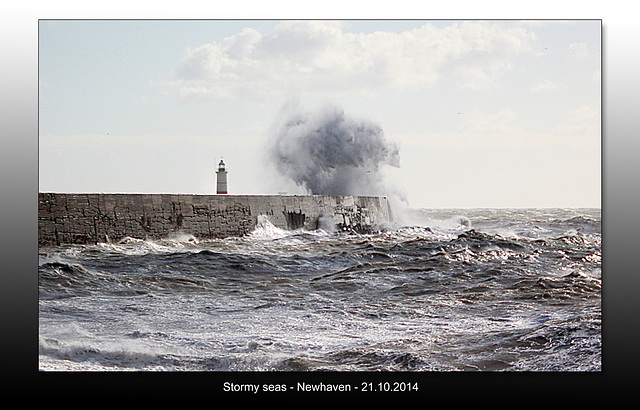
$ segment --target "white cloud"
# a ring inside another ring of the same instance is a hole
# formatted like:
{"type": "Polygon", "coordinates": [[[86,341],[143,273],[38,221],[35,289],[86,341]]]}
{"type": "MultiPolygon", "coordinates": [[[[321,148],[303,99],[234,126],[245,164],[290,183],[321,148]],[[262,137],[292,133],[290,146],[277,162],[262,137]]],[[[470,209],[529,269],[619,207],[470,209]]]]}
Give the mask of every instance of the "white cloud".
{"type": "Polygon", "coordinates": [[[579,59],[585,59],[589,57],[589,51],[586,43],[573,43],[569,45],[569,51],[572,56],[579,59]]]}
{"type": "Polygon", "coordinates": [[[583,143],[587,139],[599,141],[601,137],[601,112],[600,107],[594,106],[585,106],[574,109],[566,122],[556,127],[555,134],[560,138],[568,139],[579,143],[583,143]]]}
{"type": "Polygon", "coordinates": [[[503,108],[494,112],[490,112],[480,109],[473,109],[463,114],[463,117],[460,130],[455,134],[449,136],[454,144],[457,142],[460,146],[475,147],[500,147],[530,144],[529,134],[524,131],[520,123],[521,115],[515,111],[509,108],[503,108]]]}
{"type": "Polygon", "coordinates": [[[340,22],[318,21],[286,21],[279,24],[272,33],[264,35],[249,27],[236,35],[186,51],[170,84],[178,89],[180,95],[187,97],[214,97],[271,96],[285,92],[300,92],[328,94],[371,93],[386,87],[402,88],[432,85],[444,76],[453,76],[459,79],[460,85],[476,89],[487,87],[495,74],[510,68],[510,62],[514,55],[529,49],[535,39],[533,33],[513,22],[464,22],[441,28],[428,24],[412,30],[399,33],[375,32],[368,34],[343,32],[340,22]]]}
{"type": "Polygon", "coordinates": [[[532,92],[536,92],[551,91],[555,90],[559,88],[557,84],[554,82],[549,80],[545,80],[532,87],[531,90],[532,92]]]}

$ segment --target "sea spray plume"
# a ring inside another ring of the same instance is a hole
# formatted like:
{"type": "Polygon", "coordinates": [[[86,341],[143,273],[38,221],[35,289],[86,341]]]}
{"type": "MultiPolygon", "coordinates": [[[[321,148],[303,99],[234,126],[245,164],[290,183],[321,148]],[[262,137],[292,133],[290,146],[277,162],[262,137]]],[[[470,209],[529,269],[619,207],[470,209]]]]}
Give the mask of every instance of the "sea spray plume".
{"type": "Polygon", "coordinates": [[[399,167],[399,152],[396,145],[386,141],[383,131],[379,125],[366,120],[358,120],[347,117],[341,108],[333,106],[327,106],[315,112],[307,113],[293,113],[287,116],[282,123],[274,128],[269,155],[271,160],[279,172],[307,190],[310,194],[323,195],[384,195],[388,192],[383,183],[380,171],[383,164],[399,167]]]}

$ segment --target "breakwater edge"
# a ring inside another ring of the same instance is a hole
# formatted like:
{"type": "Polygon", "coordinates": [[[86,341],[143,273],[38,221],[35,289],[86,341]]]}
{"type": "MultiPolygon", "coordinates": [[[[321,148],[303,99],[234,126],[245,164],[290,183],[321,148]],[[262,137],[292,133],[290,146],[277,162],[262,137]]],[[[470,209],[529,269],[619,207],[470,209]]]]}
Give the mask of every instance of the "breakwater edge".
{"type": "Polygon", "coordinates": [[[370,232],[392,221],[390,205],[385,197],[362,196],[296,195],[202,195],[180,194],[156,194],[42,193],[38,193],[38,245],[85,244],[114,241],[129,237],[144,239],[162,238],[178,233],[190,234],[200,239],[222,238],[247,235],[260,224],[266,221],[281,229],[347,229],[359,232],[370,232]]]}

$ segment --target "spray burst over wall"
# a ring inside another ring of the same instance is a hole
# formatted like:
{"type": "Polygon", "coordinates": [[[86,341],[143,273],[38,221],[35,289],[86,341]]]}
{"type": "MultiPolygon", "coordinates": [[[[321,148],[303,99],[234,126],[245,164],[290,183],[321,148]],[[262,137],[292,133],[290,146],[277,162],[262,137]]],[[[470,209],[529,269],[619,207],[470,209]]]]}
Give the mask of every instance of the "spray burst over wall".
{"type": "Polygon", "coordinates": [[[294,112],[284,116],[282,122],[274,127],[269,152],[270,159],[280,173],[306,189],[310,194],[323,195],[387,195],[389,190],[384,186],[381,169],[385,165],[399,167],[399,152],[397,146],[387,141],[380,125],[372,122],[348,117],[341,108],[334,106],[326,106],[318,111],[303,113],[294,112]]]}

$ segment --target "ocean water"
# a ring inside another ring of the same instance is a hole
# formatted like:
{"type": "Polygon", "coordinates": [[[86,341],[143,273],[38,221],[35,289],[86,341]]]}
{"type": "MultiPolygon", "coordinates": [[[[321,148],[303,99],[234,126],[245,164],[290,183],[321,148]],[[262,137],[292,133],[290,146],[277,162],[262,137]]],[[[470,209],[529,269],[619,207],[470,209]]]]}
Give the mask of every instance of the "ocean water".
{"type": "Polygon", "coordinates": [[[601,209],[526,209],[410,210],[401,223],[370,234],[320,229],[316,231],[288,231],[277,228],[263,217],[254,232],[244,237],[205,241],[186,234],[154,241],[129,238],[117,243],[39,248],[39,369],[45,371],[394,371],[601,371],[601,209]]]}

